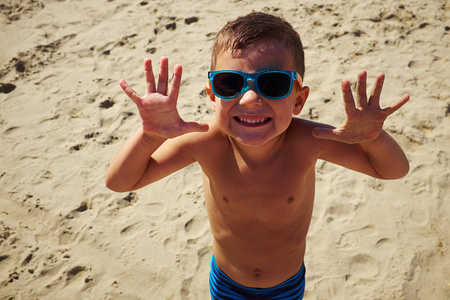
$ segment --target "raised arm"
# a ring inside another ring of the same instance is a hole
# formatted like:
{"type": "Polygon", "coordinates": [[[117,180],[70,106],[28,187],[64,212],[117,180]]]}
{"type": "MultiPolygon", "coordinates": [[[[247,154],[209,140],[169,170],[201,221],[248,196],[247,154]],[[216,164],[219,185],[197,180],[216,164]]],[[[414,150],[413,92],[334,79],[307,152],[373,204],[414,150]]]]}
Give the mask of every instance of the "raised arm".
{"type": "MultiPolygon", "coordinates": [[[[151,164],[152,155],[166,140],[178,137],[189,132],[200,132],[209,130],[207,124],[183,121],[180,117],[176,107],[181,80],[182,68],[179,64],[175,66],[172,80],[169,89],[168,70],[168,61],[167,57],[162,57],[160,63],[160,71],[157,85],[156,86],[151,59],[145,59],[144,64],[146,83],[146,94],[141,97],[122,79],[119,84],[129,98],[137,105],[142,122],[142,126],[125,143],[114,157],[107,171],[106,182],[107,187],[115,191],[122,192],[138,188],[144,185],[142,181],[144,175],[152,171],[154,178],[160,178],[168,174],[156,174],[160,172],[167,172],[166,168],[160,170],[151,164]],[[148,170],[153,166],[155,170],[148,170]]],[[[181,166],[184,162],[179,162],[181,166]]]]}
{"type": "MultiPolygon", "coordinates": [[[[401,99],[383,109],[380,106],[380,96],[384,81],[385,76],[381,73],[377,75],[375,84],[368,99],[366,91],[366,83],[367,73],[361,70],[358,74],[357,94],[356,103],[353,97],[349,81],[345,79],[342,83],[342,87],[343,95],[347,117],[343,124],[337,128],[330,128],[318,127],[313,129],[313,134],[316,138],[332,140],[347,144],[358,144],[365,152],[365,156],[374,172],[373,174],[370,170],[365,172],[374,176],[387,179],[394,179],[402,177],[406,175],[409,169],[409,163],[403,151],[399,145],[387,132],[383,130],[383,126],[385,119],[396,111],[406,103],[409,99],[409,95],[405,94],[401,99]]],[[[337,147],[336,151],[340,151],[343,153],[325,153],[325,156],[333,157],[332,160],[338,160],[342,157],[342,161],[336,161],[342,165],[352,165],[354,169],[367,170],[366,166],[354,166],[354,162],[350,162],[352,157],[343,152],[347,149],[354,151],[355,147],[337,147]]],[[[359,160],[360,165],[364,164],[364,160],[359,160]]]]}

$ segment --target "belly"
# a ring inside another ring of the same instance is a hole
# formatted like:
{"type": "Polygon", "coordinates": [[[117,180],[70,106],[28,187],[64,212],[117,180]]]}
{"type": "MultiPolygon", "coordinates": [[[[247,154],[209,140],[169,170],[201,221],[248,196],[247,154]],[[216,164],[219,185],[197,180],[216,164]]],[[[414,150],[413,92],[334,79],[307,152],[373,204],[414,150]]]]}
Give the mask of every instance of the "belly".
{"type": "MultiPolygon", "coordinates": [[[[212,198],[207,201],[207,207],[214,239],[214,253],[219,268],[234,280],[246,286],[255,287],[271,287],[283,282],[296,274],[299,270],[303,262],[305,250],[305,241],[311,218],[312,206],[305,203],[312,203],[313,199],[291,199],[287,198],[272,200],[272,204],[268,203],[255,203],[258,199],[253,199],[253,204],[233,203],[231,199],[227,199],[228,203],[222,199],[222,203],[217,204],[212,198]]],[[[266,198],[260,201],[265,202],[266,198]]]]}
{"type": "Polygon", "coordinates": [[[229,175],[214,182],[204,173],[204,186],[206,206],[214,239],[214,253],[219,268],[234,280],[243,285],[251,287],[271,287],[283,282],[296,274],[300,269],[303,262],[305,250],[305,241],[311,219],[314,199],[314,172],[286,172],[284,178],[269,176],[272,172],[261,172],[266,175],[245,176],[237,175],[233,176],[229,175]],[[285,177],[295,177],[294,181],[285,177]]]}

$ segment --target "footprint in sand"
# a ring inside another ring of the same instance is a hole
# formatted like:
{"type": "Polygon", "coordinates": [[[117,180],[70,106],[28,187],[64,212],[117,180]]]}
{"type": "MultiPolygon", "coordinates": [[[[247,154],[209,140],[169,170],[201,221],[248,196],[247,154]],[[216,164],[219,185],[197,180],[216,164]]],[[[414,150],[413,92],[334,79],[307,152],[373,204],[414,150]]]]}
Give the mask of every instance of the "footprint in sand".
{"type": "Polygon", "coordinates": [[[181,296],[182,294],[183,299],[188,299],[190,294],[190,291],[192,283],[192,278],[188,278],[188,279],[183,280],[182,285],[180,292],[181,296]]]}
{"type": "Polygon", "coordinates": [[[164,243],[168,247],[173,248],[171,247],[175,248],[175,242],[172,241],[172,237],[176,237],[176,229],[174,226],[170,227],[167,227],[163,226],[159,223],[152,223],[149,231],[149,235],[151,239],[157,242],[164,243]]]}
{"type": "Polygon", "coordinates": [[[171,253],[175,253],[176,251],[176,242],[171,238],[166,238],[168,239],[164,240],[164,248],[165,248],[167,252],[171,253]]]}
{"type": "Polygon", "coordinates": [[[183,278],[188,279],[193,277],[197,271],[197,270],[199,266],[199,258],[196,252],[190,251],[184,251],[184,253],[178,254],[176,256],[176,260],[177,266],[182,274],[183,278]]]}
{"type": "Polygon", "coordinates": [[[120,231],[120,235],[123,236],[133,236],[137,233],[140,233],[140,229],[139,224],[143,223],[141,222],[137,222],[127,226],[120,231]]]}
{"type": "Polygon", "coordinates": [[[152,222],[153,221],[157,220],[155,218],[163,216],[164,217],[167,210],[166,206],[167,205],[161,202],[153,202],[155,203],[150,203],[146,204],[146,213],[152,218],[152,222]]]}
{"type": "Polygon", "coordinates": [[[393,240],[389,238],[382,238],[378,240],[375,245],[376,251],[378,254],[383,256],[384,254],[384,257],[389,257],[396,251],[397,247],[394,240],[393,240]]]}
{"type": "Polygon", "coordinates": [[[426,202],[424,201],[417,201],[414,206],[412,206],[410,213],[410,217],[413,222],[420,225],[424,225],[428,223],[429,221],[429,210],[426,202]]]}
{"type": "Polygon", "coordinates": [[[352,275],[347,275],[349,279],[349,277],[369,278],[373,278],[378,275],[380,271],[379,264],[373,257],[367,254],[360,253],[354,256],[350,259],[349,268],[349,273],[352,275]]]}
{"type": "Polygon", "coordinates": [[[357,205],[350,203],[338,203],[333,205],[332,205],[327,209],[325,214],[328,215],[324,218],[329,223],[333,221],[343,222],[347,222],[357,209],[357,205]]]}
{"type": "Polygon", "coordinates": [[[352,230],[345,232],[341,235],[337,244],[339,248],[350,249],[355,249],[360,247],[362,241],[368,241],[368,238],[377,234],[378,231],[374,225],[370,224],[361,228],[352,230]]]}
{"type": "Polygon", "coordinates": [[[191,239],[195,239],[203,235],[208,229],[209,224],[206,216],[204,215],[196,215],[191,219],[187,222],[186,222],[184,227],[186,234],[187,238],[191,239]]]}

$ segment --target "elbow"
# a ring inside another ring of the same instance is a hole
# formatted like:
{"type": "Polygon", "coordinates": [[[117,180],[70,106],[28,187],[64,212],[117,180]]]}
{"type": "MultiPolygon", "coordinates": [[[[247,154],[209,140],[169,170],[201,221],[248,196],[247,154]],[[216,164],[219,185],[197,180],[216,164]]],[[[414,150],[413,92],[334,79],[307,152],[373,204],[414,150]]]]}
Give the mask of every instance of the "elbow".
{"type": "Polygon", "coordinates": [[[398,179],[405,177],[409,172],[410,168],[409,162],[406,162],[403,168],[399,174],[398,178],[395,179],[398,179]]]}
{"type": "Polygon", "coordinates": [[[119,193],[123,193],[132,191],[134,189],[131,189],[123,188],[112,185],[106,184],[106,186],[109,190],[119,193]]]}
{"type": "Polygon", "coordinates": [[[110,177],[108,171],[105,178],[105,186],[109,189],[113,191],[118,192],[116,185],[114,182],[114,180],[110,177]]]}
{"type": "Polygon", "coordinates": [[[114,184],[107,180],[105,180],[105,184],[108,189],[115,192],[124,192],[115,185],[114,184]]]}
{"type": "Polygon", "coordinates": [[[126,192],[126,191],[116,187],[116,186],[106,183],[106,187],[110,190],[114,192],[123,193],[121,192],[126,192]]]}
{"type": "Polygon", "coordinates": [[[397,176],[398,177],[393,179],[399,179],[404,177],[409,173],[410,167],[409,161],[405,158],[404,163],[403,162],[401,169],[400,167],[397,176]]]}
{"type": "Polygon", "coordinates": [[[120,193],[132,191],[132,187],[126,185],[126,181],[117,174],[117,172],[113,172],[112,168],[110,167],[109,167],[106,173],[105,178],[105,186],[112,191],[120,193]]]}
{"type": "Polygon", "coordinates": [[[404,177],[409,173],[410,167],[409,163],[407,160],[401,167],[397,168],[397,170],[396,171],[386,175],[382,176],[382,174],[380,174],[380,178],[382,179],[389,180],[393,180],[400,179],[404,177]]]}
{"type": "Polygon", "coordinates": [[[107,176],[105,180],[105,183],[106,187],[112,191],[120,193],[128,192],[132,190],[132,188],[122,186],[122,185],[116,182],[112,179],[107,176]]]}

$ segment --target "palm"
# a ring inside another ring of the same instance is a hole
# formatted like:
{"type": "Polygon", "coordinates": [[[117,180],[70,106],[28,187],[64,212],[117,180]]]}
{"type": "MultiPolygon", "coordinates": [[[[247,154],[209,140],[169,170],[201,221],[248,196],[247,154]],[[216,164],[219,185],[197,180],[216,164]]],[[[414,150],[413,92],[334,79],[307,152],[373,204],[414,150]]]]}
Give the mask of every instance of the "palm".
{"type": "Polygon", "coordinates": [[[343,124],[339,127],[334,129],[324,128],[315,128],[313,133],[316,138],[329,139],[351,144],[372,141],[378,137],[382,130],[385,119],[406,103],[409,99],[409,95],[405,95],[398,101],[383,109],[380,106],[379,100],[384,80],[384,74],[378,74],[376,81],[369,98],[367,98],[366,89],[366,81],[367,75],[365,71],[361,71],[358,75],[357,93],[356,104],[353,96],[349,81],[345,79],[342,83],[342,89],[347,117],[343,124]]]}
{"type": "Polygon", "coordinates": [[[142,98],[122,79],[119,84],[131,100],[137,105],[142,121],[143,130],[145,134],[167,138],[172,138],[188,132],[197,131],[203,131],[207,130],[207,125],[194,122],[186,122],[181,119],[176,106],[181,82],[182,68],[180,65],[175,65],[173,77],[169,90],[168,85],[168,60],[164,56],[161,60],[161,67],[157,85],[156,85],[151,63],[151,59],[146,59],[144,63],[146,82],[146,93],[142,98]]]}
{"type": "Polygon", "coordinates": [[[171,96],[167,96],[157,93],[147,93],[144,97],[140,98],[135,102],[138,108],[142,122],[142,125],[145,133],[156,134],[163,137],[170,138],[179,135],[178,133],[182,131],[183,122],[176,108],[176,97],[174,100],[171,96]]]}

